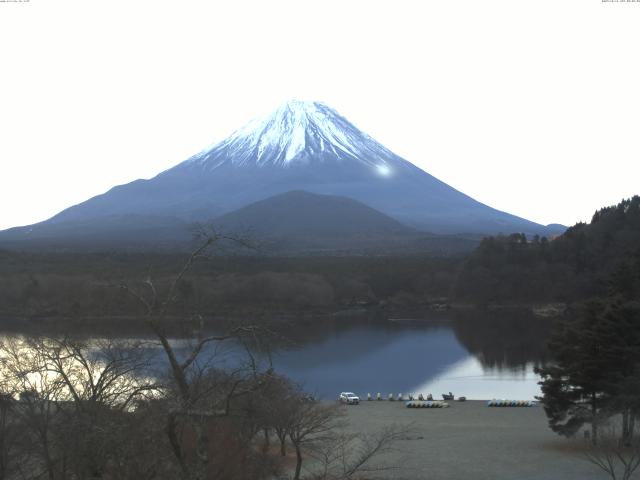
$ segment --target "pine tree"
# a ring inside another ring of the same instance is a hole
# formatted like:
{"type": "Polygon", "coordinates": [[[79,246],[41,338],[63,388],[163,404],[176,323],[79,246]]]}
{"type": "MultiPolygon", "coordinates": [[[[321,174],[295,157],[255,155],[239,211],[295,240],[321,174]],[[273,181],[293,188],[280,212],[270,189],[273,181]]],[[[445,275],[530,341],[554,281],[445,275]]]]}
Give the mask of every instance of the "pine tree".
{"type": "Polygon", "coordinates": [[[596,443],[598,424],[618,413],[622,418],[622,441],[629,442],[633,436],[636,417],[640,415],[640,303],[636,301],[626,301],[620,296],[614,296],[603,302],[591,302],[577,319],[563,324],[550,343],[549,347],[555,359],[554,364],[537,370],[543,379],[540,383],[543,394],[541,401],[547,414],[551,429],[562,435],[572,436],[585,424],[590,423],[592,440],[596,443]]]}
{"type": "Polygon", "coordinates": [[[555,432],[565,436],[572,436],[586,424],[590,424],[592,441],[596,442],[598,424],[606,410],[608,399],[607,391],[609,366],[603,360],[604,345],[597,332],[597,328],[603,306],[595,302],[588,305],[583,314],[575,320],[564,322],[553,336],[549,346],[555,360],[554,364],[536,369],[542,380],[540,384],[543,395],[540,399],[549,420],[549,426],[555,432]]]}
{"type": "Polygon", "coordinates": [[[609,409],[611,414],[621,413],[622,421],[622,440],[626,443],[630,442],[634,432],[635,417],[640,413],[640,303],[633,301],[621,302],[617,301],[608,305],[602,317],[598,330],[599,335],[606,344],[602,360],[613,367],[609,370],[607,390],[610,397],[609,409]]]}

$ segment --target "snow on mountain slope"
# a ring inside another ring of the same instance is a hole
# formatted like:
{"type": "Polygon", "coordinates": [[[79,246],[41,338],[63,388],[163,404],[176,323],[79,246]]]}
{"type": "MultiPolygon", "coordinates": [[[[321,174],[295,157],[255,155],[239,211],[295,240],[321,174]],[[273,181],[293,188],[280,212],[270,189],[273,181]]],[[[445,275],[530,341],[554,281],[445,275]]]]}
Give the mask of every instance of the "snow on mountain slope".
{"type": "Polygon", "coordinates": [[[395,158],[394,154],[367,135],[362,133],[334,110],[322,103],[293,100],[282,105],[272,114],[265,118],[254,120],[209,151],[204,151],[193,157],[189,162],[205,166],[212,171],[228,160],[236,166],[251,164],[259,166],[274,166],[287,167],[295,163],[306,163],[316,154],[321,161],[340,161],[349,160],[362,163],[381,173],[390,173],[390,159],[395,158]]]}

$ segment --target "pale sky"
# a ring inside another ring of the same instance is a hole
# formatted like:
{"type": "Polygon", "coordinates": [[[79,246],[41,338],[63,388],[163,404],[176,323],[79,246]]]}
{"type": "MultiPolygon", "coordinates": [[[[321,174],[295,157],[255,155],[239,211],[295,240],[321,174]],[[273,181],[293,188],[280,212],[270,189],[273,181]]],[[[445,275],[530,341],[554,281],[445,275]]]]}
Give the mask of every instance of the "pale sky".
{"type": "Polygon", "coordinates": [[[1,0],[0,11],[0,229],[37,222],[119,184],[153,176],[223,138],[252,118],[265,114],[289,98],[324,101],[391,150],[454,187],[491,206],[545,224],[589,220],[594,210],[640,192],[640,4],[586,0],[285,1],[250,1],[1,0]]]}

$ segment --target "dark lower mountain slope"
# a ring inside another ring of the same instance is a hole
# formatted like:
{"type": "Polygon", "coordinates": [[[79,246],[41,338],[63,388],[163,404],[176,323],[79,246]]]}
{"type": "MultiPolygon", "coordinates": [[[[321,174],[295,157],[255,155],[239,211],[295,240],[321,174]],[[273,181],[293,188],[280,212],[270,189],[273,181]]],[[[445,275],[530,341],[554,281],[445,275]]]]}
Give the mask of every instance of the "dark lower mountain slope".
{"type": "MultiPolygon", "coordinates": [[[[158,217],[146,215],[114,215],[91,220],[44,223],[23,229],[13,229],[0,233],[0,247],[25,250],[92,251],[119,250],[135,252],[140,251],[162,251],[189,250],[197,243],[196,234],[203,226],[232,237],[242,238],[258,247],[258,252],[265,254],[370,254],[427,252],[439,255],[454,254],[471,251],[479,240],[473,237],[432,235],[417,231],[370,207],[350,198],[315,194],[302,191],[294,191],[270,197],[219,217],[203,225],[187,222],[174,217],[158,217]]],[[[225,246],[240,254],[243,249],[226,242],[225,246]]]]}
{"type": "Polygon", "coordinates": [[[183,249],[192,244],[194,226],[178,218],[135,214],[123,214],[94,217],[82,220],[58,222],[43,222],[32,226],[15,228],[0,232],[0,248],[29,251],[106,251],[110,250],[139,251],[145,250],[168,251],[183,249]]]}
{"type": "Polygon", "coordinates": [[[355,200],[345,197],[313,194],[305,191],[292,191],[262,200],[215,219],[213,223],[217,230],[244,235],[256,239],[262,250],[269,253],[330,252],[359,253],[413,253],[417,251],[429,251],[433,253],[455,253],[471,250],[478,240],[426,234],[406,226],[386,215],[355,200]]]}
{"type": "Polygon", "coordinates": [[[346,237],[361,237],[370,236],[377,237],[414,235],[419,233],[382,213],[355,200],[345,197],[313,194],[305,191],[292,191],[262,200],[215,219],[213,223],[223,230],[236,230],[249,229],[261,237],[282,238],[304,238],[317,237],[321,238],[346,237]]]}

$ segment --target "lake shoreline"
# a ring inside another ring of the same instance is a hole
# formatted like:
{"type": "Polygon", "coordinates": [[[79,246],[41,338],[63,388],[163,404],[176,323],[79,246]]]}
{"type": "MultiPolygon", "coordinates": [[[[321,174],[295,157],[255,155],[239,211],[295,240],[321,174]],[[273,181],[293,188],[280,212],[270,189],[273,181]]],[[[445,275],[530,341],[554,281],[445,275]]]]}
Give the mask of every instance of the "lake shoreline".
{"type": "MultiPolygon", "coordinates": [[[[292,311],[224,312],[220,314],[203,316],[202,325],[206,328],[217,329],[239,324],[304,326],[311,323],[352,320],[356,322],[366,321],[405,324],[428,324],[451,323],[456,315],[467,315],[492,313],[521,315],[530,313],[533,318],[553,319],[562,317],[569,307],[563,303],[548,303],[544,304],[495,304],[480,306],[468,304],[448,304],[434,308],[425,305],[405,306],[360,306],[322,311],[292,311]]],[[[87,333],[142,333],[149,332],[145,316],[83,316],[79,317],[36,315],[23,316],[9,315],[0,315],[0,331],[15,332],[37,330],[52,333],[67,333],[67,329],[87,333]]],[[[175,333],[185,334],[185,328],[192,330],[193,322],[185,320],[185,316],[171,315],[164,318],[163,324],[175,333]]]]}

